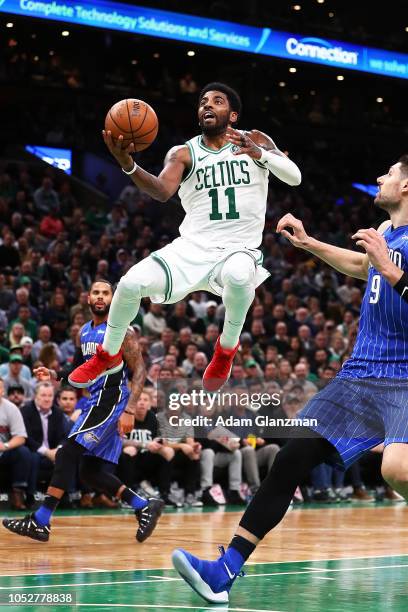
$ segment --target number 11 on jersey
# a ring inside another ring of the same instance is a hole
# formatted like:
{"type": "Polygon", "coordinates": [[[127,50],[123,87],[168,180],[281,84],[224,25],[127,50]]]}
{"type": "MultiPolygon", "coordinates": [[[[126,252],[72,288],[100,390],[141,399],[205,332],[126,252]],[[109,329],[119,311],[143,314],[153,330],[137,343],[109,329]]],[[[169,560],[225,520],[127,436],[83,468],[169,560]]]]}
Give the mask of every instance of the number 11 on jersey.
{"type": "MultiPolygon", "coordinates": [[[[225,189],[224,194],[228,200],[228,211],[225,215],[225,218],[229,220],[238,219],[240,218],[240,213],[236,210],[235,191],[235,187],[229,187],[225,189]]],[[[211,199],[212,210],[209,216],[210,220],[221,220],[223,217],[219,210],[219,202],[218,189],[214,188],[209,190],[208,194],[211,199]]]]}

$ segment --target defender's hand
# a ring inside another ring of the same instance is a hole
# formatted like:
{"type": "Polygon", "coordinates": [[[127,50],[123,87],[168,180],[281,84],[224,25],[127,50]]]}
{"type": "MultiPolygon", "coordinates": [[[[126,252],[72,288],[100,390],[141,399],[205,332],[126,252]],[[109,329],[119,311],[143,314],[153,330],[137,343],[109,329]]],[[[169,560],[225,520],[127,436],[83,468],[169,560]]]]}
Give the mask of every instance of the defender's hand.
{"type": "Polygon", "coordinates": [[[385,272],[389,268],[392,263],[389,257],[387,244],[382,234],[373,228],[363,229],[357,231],[352,237],[356,242],[357,245],[362,247],[366,252],[370,262],[377,271],[381,273],[385,272]]]}
{"type": "Polygon", "coordinates": [[[123,135],[120,135],[115,142],[109,129],[108,131],[102,130],[102,133],[104,141],[109,150],[124,170],[129,171],[131,170],[134,164],[133,157],[132,159],[131,154],[135,152],[134,144],[132,142],[126,149],[122,149],[123,135]]]}
{"type": "Polygon", "coordinates": [[[135,419],[134,415],[129,414],[125,412],[123,412],[120,417],[118,423],[118,427],[119,435],[123,435],[131,432],[134,426],[134,419],[135,419]]]}
{"type": "Polygon", "coordinates": [[[250,157],[254,159],[260,159],[262,155],[262,149],[247,135],[231,127],[228,127],[226,133],[226,139],[238,148],[237,150],[233,151],[233,155],[239,155],[246,154],[250,157]]]}
{"type": "Polygon", "coordinates": [[[278,223],[276,231],[289,240],[295,247],[300,248],[307,249],[310,243],[310,238],[307,234],[301,221],[293,216],[292,214],[288,213],[281,218],[278,223]],[[294,233],[289,232],[286,228],[290,228],[294,233]]]}
{"type": "Polygon", "coordinates": [[[33,372],[34,376],[40,381],[48,381],[52,380],[52,371],[44,366],[40,366],[40,367],[34,369],[33,372]]]}

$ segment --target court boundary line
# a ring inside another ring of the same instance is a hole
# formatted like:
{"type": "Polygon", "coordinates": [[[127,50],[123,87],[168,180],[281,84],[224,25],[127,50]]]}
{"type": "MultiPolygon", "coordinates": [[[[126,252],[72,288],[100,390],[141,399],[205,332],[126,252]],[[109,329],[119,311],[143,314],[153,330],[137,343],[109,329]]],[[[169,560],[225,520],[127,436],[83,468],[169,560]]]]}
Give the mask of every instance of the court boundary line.
{"type": "MultiPolygon", "coordinates": [[[[397,564],[357,567],[329,568],[307,567],[292,571],[251,573],[245,575],[245,579],[252,578],[291,575],[300,575],[305,574],[316,575],[320,573],[338,573],[352,571],[364,571],[368,572],[372,570],[403,568],[408,568],[408,563],[404,564],[397,564]]],[[[172,582],[176,581],[183,582],[182,578],[162,576],[164,577],[156,577],[153,579],[149,578],[140,580],[125,580],[101,582],[93,582],[77,583],[77,582],[58,584],[28,585],[14,585],[0,586],[0,590],[11,590],[44,588],[81,587],[104,585],[137,584],[144,583],[149,583],[172,582]]]]}
{"type": "MultiPolygon", "coordinates": [[[[88,570],[62,571],[42,573],[3,574],[0,574],[0,578],[15,577],[37,576],[60,575],[91,573],[122,572],[130,572],[143,571],[152,572],[168,570],[172,570],[175,569],[171,566],[169,567],[143,568],[111,569],[98,569],[88,570]]],[[[256,561],[246,564],[247,566],[284,564],[297,563],[309,563],[337,561],[347,561],[369,559],[389,559],[397,557],[408,557],[408,553],[400,553],[402,554],[386,555],[360,556],[354,557],[342,557],[319,559],[305,559],[282,561],[256,561]]]]}

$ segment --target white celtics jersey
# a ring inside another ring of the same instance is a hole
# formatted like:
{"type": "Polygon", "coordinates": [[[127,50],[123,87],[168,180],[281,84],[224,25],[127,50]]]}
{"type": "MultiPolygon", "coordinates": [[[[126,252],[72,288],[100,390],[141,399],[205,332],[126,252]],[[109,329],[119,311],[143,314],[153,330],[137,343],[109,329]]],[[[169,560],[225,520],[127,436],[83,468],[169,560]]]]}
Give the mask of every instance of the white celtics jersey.
{"type": "Polygon", "coordinates": [[[191,154],[192,164],[190,171],[180,186],[179,195],[186,215],[180,227],[181,236],[205,248],[238,246],[257,249],[261,242],[265,219],[269,171],[257,161],[244,154],[236,156],[232,151],[233,144],[229,143],[217,151],[208,148],[204,143],[201,134],[187,142],[191,154]]]}

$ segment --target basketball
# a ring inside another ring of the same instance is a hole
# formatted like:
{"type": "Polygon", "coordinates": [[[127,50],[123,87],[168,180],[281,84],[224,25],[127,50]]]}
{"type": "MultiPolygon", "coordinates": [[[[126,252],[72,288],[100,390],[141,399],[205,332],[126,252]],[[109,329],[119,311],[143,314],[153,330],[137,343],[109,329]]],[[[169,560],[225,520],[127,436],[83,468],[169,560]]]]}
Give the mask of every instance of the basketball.
{"type": "Polygon", "coordinates": [[[141,151],[150,146],[157,136],[158,128],[158,121],[156,113],[151,106],[142,100],[128,98],[115,103],[108,112],[105,119],[105,131],[110,130],[114,141],[122,134],[123,140],[122,148],[126,149],[133,141],[136,151],[141,151]]]}

